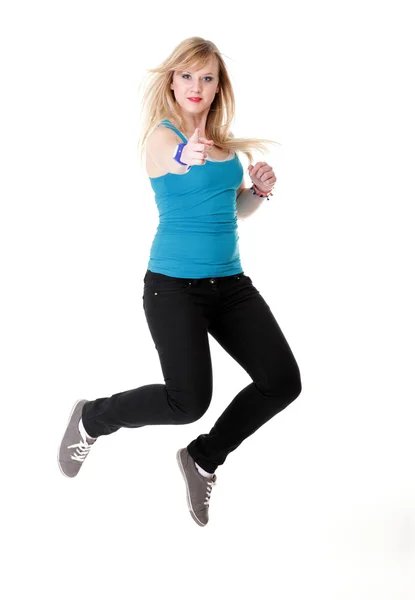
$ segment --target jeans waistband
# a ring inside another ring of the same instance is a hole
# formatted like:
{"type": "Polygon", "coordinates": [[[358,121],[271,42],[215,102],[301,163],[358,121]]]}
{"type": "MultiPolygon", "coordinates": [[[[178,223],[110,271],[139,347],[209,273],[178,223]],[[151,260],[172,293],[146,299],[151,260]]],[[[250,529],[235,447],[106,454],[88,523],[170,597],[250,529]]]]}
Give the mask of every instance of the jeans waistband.
{"type": "Polygon", "coordinates": [[[175,277],[164,275],[166,274],[157,273],[147,270],[144,277],[144,284],[150,281],[155,282],[169,281],[186,282],[192,282],[192,284],[207,282],[217,282],[224,281],[232,279],[236,279],[244,275],[243,271],[234,275],[224,276],[207,277],[205,278],[175,277]]]}

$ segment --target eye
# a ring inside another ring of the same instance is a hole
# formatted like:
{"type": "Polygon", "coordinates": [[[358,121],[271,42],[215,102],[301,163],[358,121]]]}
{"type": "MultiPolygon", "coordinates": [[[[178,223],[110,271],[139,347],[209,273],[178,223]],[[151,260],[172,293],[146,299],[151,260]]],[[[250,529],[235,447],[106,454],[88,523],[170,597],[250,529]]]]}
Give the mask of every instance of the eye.
{"type": "MultiPolygon", "coordinates": [[[[213,78],[209,76],[207,76],[203,79],[209,79],[210,82],[213,78]]],[[[188,74],[182,74],[182,77],[190,77],[190,75],[188,74]]]]}

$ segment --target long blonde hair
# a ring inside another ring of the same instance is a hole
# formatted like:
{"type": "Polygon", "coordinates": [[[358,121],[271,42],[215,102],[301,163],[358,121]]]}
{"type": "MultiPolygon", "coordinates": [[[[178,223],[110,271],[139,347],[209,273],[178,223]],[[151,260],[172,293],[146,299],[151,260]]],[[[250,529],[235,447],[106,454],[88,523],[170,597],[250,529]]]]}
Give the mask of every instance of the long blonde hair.
{"type": "Polygon", "coordinates": [[[230,131],[230,127],[235,115],[235,99],[233,89],[227,69],[221,54],[214,43],[199,37],[190,37],[181,42],[159,66],[147,70],[147,86],[145,77],[139,88],[145,86],[141,104],[142,133],[139,138],[138,148],[142,162],[147,138],[163,119],[168,119],[178,124],[180,131],[184,132],[186,127],[170,86],[175,71],[184,71],[193,66],[197,69],[202,67],[211,56],[217,57],[219,70],[219,90],[214,99],[209,110],[205,128],[206,138],[214,141],[214,145],[221,149],[229,151],[240,151],[246,154],[251,164],[253,160],[251,150],[266,151],[266,143],[280,144],[272,140],[257,138],[235,138],[230,131]]]}

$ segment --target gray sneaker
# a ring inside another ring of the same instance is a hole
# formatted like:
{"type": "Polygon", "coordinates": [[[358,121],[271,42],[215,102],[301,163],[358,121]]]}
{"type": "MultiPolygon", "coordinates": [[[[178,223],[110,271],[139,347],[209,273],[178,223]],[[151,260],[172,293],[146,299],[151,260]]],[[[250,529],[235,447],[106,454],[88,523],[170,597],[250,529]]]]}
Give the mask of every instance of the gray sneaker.
{"type": "Polygon", "coordinates": [[[186,484],[187,498],[187,502],[191,516],[199,526],[205,526],[209,520],[209,506],[210,496],[213,485],[216,485],[217,476],[214,473],[212,479],[207,478],[200,474],[196,467],[193,459],[190,455],[186,447],[178,450],[176,456],[178,463],[186,484]]]}
{"type": "Polygon", "coordinates": [[[84,461],[88,454],[90,449],[96,440],[88,437],[86,439],[80,432],[78,426],[82,413],[82,409],[87,400],[77,400],[72,410],[58,453],[58,462],[61,472],[68,477],[75,477],[78,473],[84,461]]]}

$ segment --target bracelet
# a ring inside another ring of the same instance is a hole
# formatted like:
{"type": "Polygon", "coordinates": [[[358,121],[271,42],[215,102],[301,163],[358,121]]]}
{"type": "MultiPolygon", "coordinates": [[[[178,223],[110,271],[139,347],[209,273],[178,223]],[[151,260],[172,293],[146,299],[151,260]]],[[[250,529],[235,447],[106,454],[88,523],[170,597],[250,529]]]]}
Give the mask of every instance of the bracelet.
{"type": "Polygon", "coordinates": [[[261,192],[254,183],[252,185],[250,189],[251,189],[254,195],[258,195],[260,197],[264,197],[268,199],[266,200],[269,200],[269,196],[273,196],[272,192],[273,188],[267,193],[261,192]]]}
{"type": "Polygon", "coordinates": [[[173,156],[174,160],[176,160],[180,165],[184,165],[187,166],[187,164],[181,161],[181,156],[185,146],[187,145],[187,142],[183,142],[185,143],[180,143],[176,146],[174,155],[173,156]]]}

